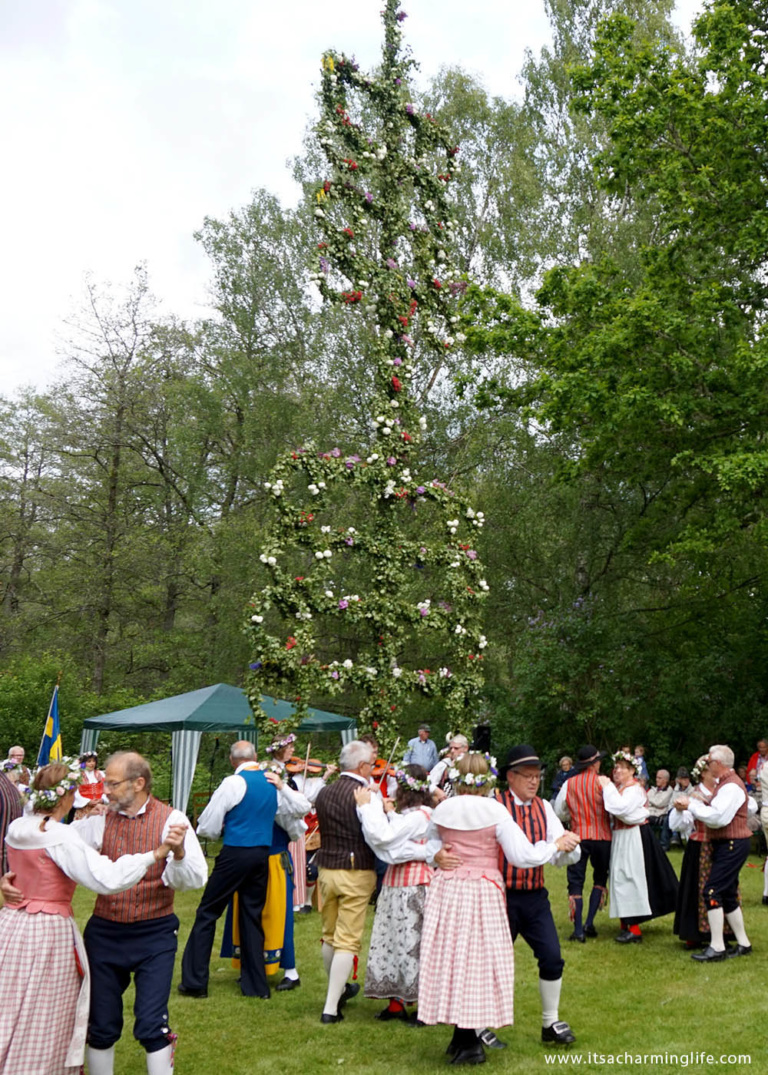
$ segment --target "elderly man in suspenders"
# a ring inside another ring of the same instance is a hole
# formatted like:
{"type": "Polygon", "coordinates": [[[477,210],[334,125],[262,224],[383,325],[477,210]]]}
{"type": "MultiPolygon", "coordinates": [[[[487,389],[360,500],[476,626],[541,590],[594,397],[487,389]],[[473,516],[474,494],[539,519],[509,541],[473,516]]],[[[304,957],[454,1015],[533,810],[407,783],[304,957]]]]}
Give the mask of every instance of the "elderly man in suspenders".
{"type": "Polygon", "coordinates": [[[604,902],[607,886],[611,846],[610,818],[604,806],[602,788],[598,780],[601,762],[605,755],[590,744],[579,749],[574,767],[575,773],[562,786],[555,802],[555,810],[561,821],[570,818],[571,830],[579,836],[581,843],[581,860],[567,868],[568,891],[573,930],[569,940],[585,943],[586,937],[597,937],[593,919],[604,902]],[[592,864],[593,880],[586,920],[583,922],[583,892],[588,861],[592,864]]]}
{"type": "MultiPolygon", "coordinates": [[[[502,854],[500,866],[506,885],[507,910],[513,942],[520,934],[532,949],[539,965],[539,987],[542,1004],[542,1043],[571,1045],[576,1039],[568,1023],[559,1019],[559,1004],[564,963],[561,956],[558,936],[544,882],[543,868],[518,869],[504,859],[502,854]]],[[[577,835],[566,834],[550,803],[537,795],[541,776],[542,763],[532,746],[522,744],[509,751],[506,769],[507,786],[498,797],[531,843],[545,840],[553,845],[551,861],[558,866],[575,864],[581,858],[577,835]],[[567,852],[558,852],[554,842],[564,835],[572,835],[573,849],[567,852]]]]}
{"type": "Polygon", "coordinates": [[[674,807],[679,810],[689,810],[693,817],[706,825],[712,850],[712,865],[704,889],[704,896],[712,941],[703,953],[693,953],[691,958],[698,962],[716,962],[731,957],[752,955],[752,947],[745,930],[742,910],[738,901],[739,873],[748,856],[751,838],[751,832],[747,825],[749,798],[743,783],[733,770],[734,752],[724,744],[710,747],[708,767],[717,780],[717,787],[708,805],[695,799],[681,796],[674,801],[674,807]],[[738,944],[727,950],[724,939],[724,921],[726,917],[738,944]]]}

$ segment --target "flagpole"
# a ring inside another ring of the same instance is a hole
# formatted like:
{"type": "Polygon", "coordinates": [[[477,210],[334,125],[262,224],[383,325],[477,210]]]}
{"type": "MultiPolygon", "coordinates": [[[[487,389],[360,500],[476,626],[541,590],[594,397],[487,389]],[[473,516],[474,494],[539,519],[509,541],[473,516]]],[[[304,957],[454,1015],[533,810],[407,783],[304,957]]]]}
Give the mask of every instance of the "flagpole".
{"type": "Polygon", "coordinates": [[[45,723],[43,735],[41,739],[37,757],[37,763],[39,766],[39,761],[45,739],[46,738],[48,722],[52,715],[54,703],[56,699],[62,676],[61,670],[58,674],[57,679],[51,699],[45,723]]]}

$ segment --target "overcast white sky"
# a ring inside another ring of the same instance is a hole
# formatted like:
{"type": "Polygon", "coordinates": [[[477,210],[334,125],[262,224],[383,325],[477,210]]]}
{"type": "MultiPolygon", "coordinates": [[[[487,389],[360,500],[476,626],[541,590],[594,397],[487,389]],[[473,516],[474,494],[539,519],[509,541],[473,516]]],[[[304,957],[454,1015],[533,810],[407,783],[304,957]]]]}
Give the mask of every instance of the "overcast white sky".
{"type": "MultiPolygon", "coordinates": [[[[330,4],[305,0],[0,0],[0,143],[5,164],[0,175],[3,220],[0,268],[0,393],[5,395],[24,384],[46,387],[55,375],[60,324],[79,302],[86,271],[100,280],[126,281],[139,261],[147,261],[153,289],[163,300],[163,311],[187,318],[202,314],[208,267],[192,236],[206,215],[219,217],[246,203],[253,188],[266,187],[293,204],[297,193],[285,164],[299,150],[307,122],[314,114],[314,92],[321,53],[328,47],[354,54],[364,68],[378,62],[381,0],[330,4]]],[[[510,98],[520,93],[517,78],[526,48],[537,52],[549,39],[543,0],[406,0],[404,30],[426,79],[447,63],[481,75],[489,92],[510,98]]],[[[700,0],[678,0],[678,22],[687,29],[700,0]]]]}

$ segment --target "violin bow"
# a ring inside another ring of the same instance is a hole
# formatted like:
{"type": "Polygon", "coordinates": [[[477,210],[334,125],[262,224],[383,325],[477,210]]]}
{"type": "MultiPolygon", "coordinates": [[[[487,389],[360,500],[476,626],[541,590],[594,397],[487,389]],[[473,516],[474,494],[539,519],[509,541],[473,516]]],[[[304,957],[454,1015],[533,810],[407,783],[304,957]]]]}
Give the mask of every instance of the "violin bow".
{"type": "Polygon", "coordinates": [[[388,770],[398,746],[400,739],[399,735],[395,743],[386,765],[383,773],[379,781],[379,790],[381,791],[383,782],[387,774],[388,770]]]}

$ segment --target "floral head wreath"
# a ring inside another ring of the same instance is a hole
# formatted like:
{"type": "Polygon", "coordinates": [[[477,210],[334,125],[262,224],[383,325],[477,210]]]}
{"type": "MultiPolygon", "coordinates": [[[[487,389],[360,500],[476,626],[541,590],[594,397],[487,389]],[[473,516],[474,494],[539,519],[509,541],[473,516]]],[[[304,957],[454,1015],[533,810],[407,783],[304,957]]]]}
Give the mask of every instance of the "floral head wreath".
{"type": "Polygon", "coordinates": [[[691,772],[691,776],[694,781],[698,783],[701,779],[703,773],[707,768],[709,764],[709,754],[704,754],[698,758],[691,772]]]}
{"type": "Polygon", "coordinates": [[[409,790],[418,792],[429,790],[430,786],[429,778],[422,780],[417,779],[402,769],[398,769],[395,773],[395,779],[400,786],[409,790]]]}
{"type": "Polygon", "coordinates": [[[454,767],[449,770],[448,775],[453,784],[463,784],[469,787],[486,787],[490,790],[496,782],[498,775],[497,763],[496,758],[487,753],[469,750],[464,756],[482,754],[488,764],[488,772],[479,774],[467,773],[463,775],[454,767]]]}
{"type": "Polygon", "coordinates": [[[19,771],[23,768],[21,764],[10,758],[5,758],[0,765],[1,770],[6,773],[13,771],[19,771]]]}
{"type": "Polygon", "coordinates": [[[31,788],[28,792],[28,800],[36,810],[40,807],[54,809],[63,797],[78,786],[83,780],[83,768],[79,758],[62,757],[59,762],[67,767],[67,773],[56,785],[43,789],[31,788]]]}
{"type": "Polygon", "coordinates": [[[83,752],[80,756],[80,761],[85,762],[91,758],[98,759],[98,752],[94,750],[83,752]]]}
{"type": "Polygon", "coordinates": [[[636,775],[640,775],[642,771],[642,764],[639,758],[637,758],[625,751],[618,751],[611,755],[614,766],[619,762],[623,762],[633,767],[635,771],[636,775]]]}
{"type": "Polygon", "coordinates": [[[275,739],[269,746],[265,747],[266,753],[270,754],[278,752],[289,745],[295,742],[297,738],[296,734],[291,733],[281,738],[275,739]]]}

